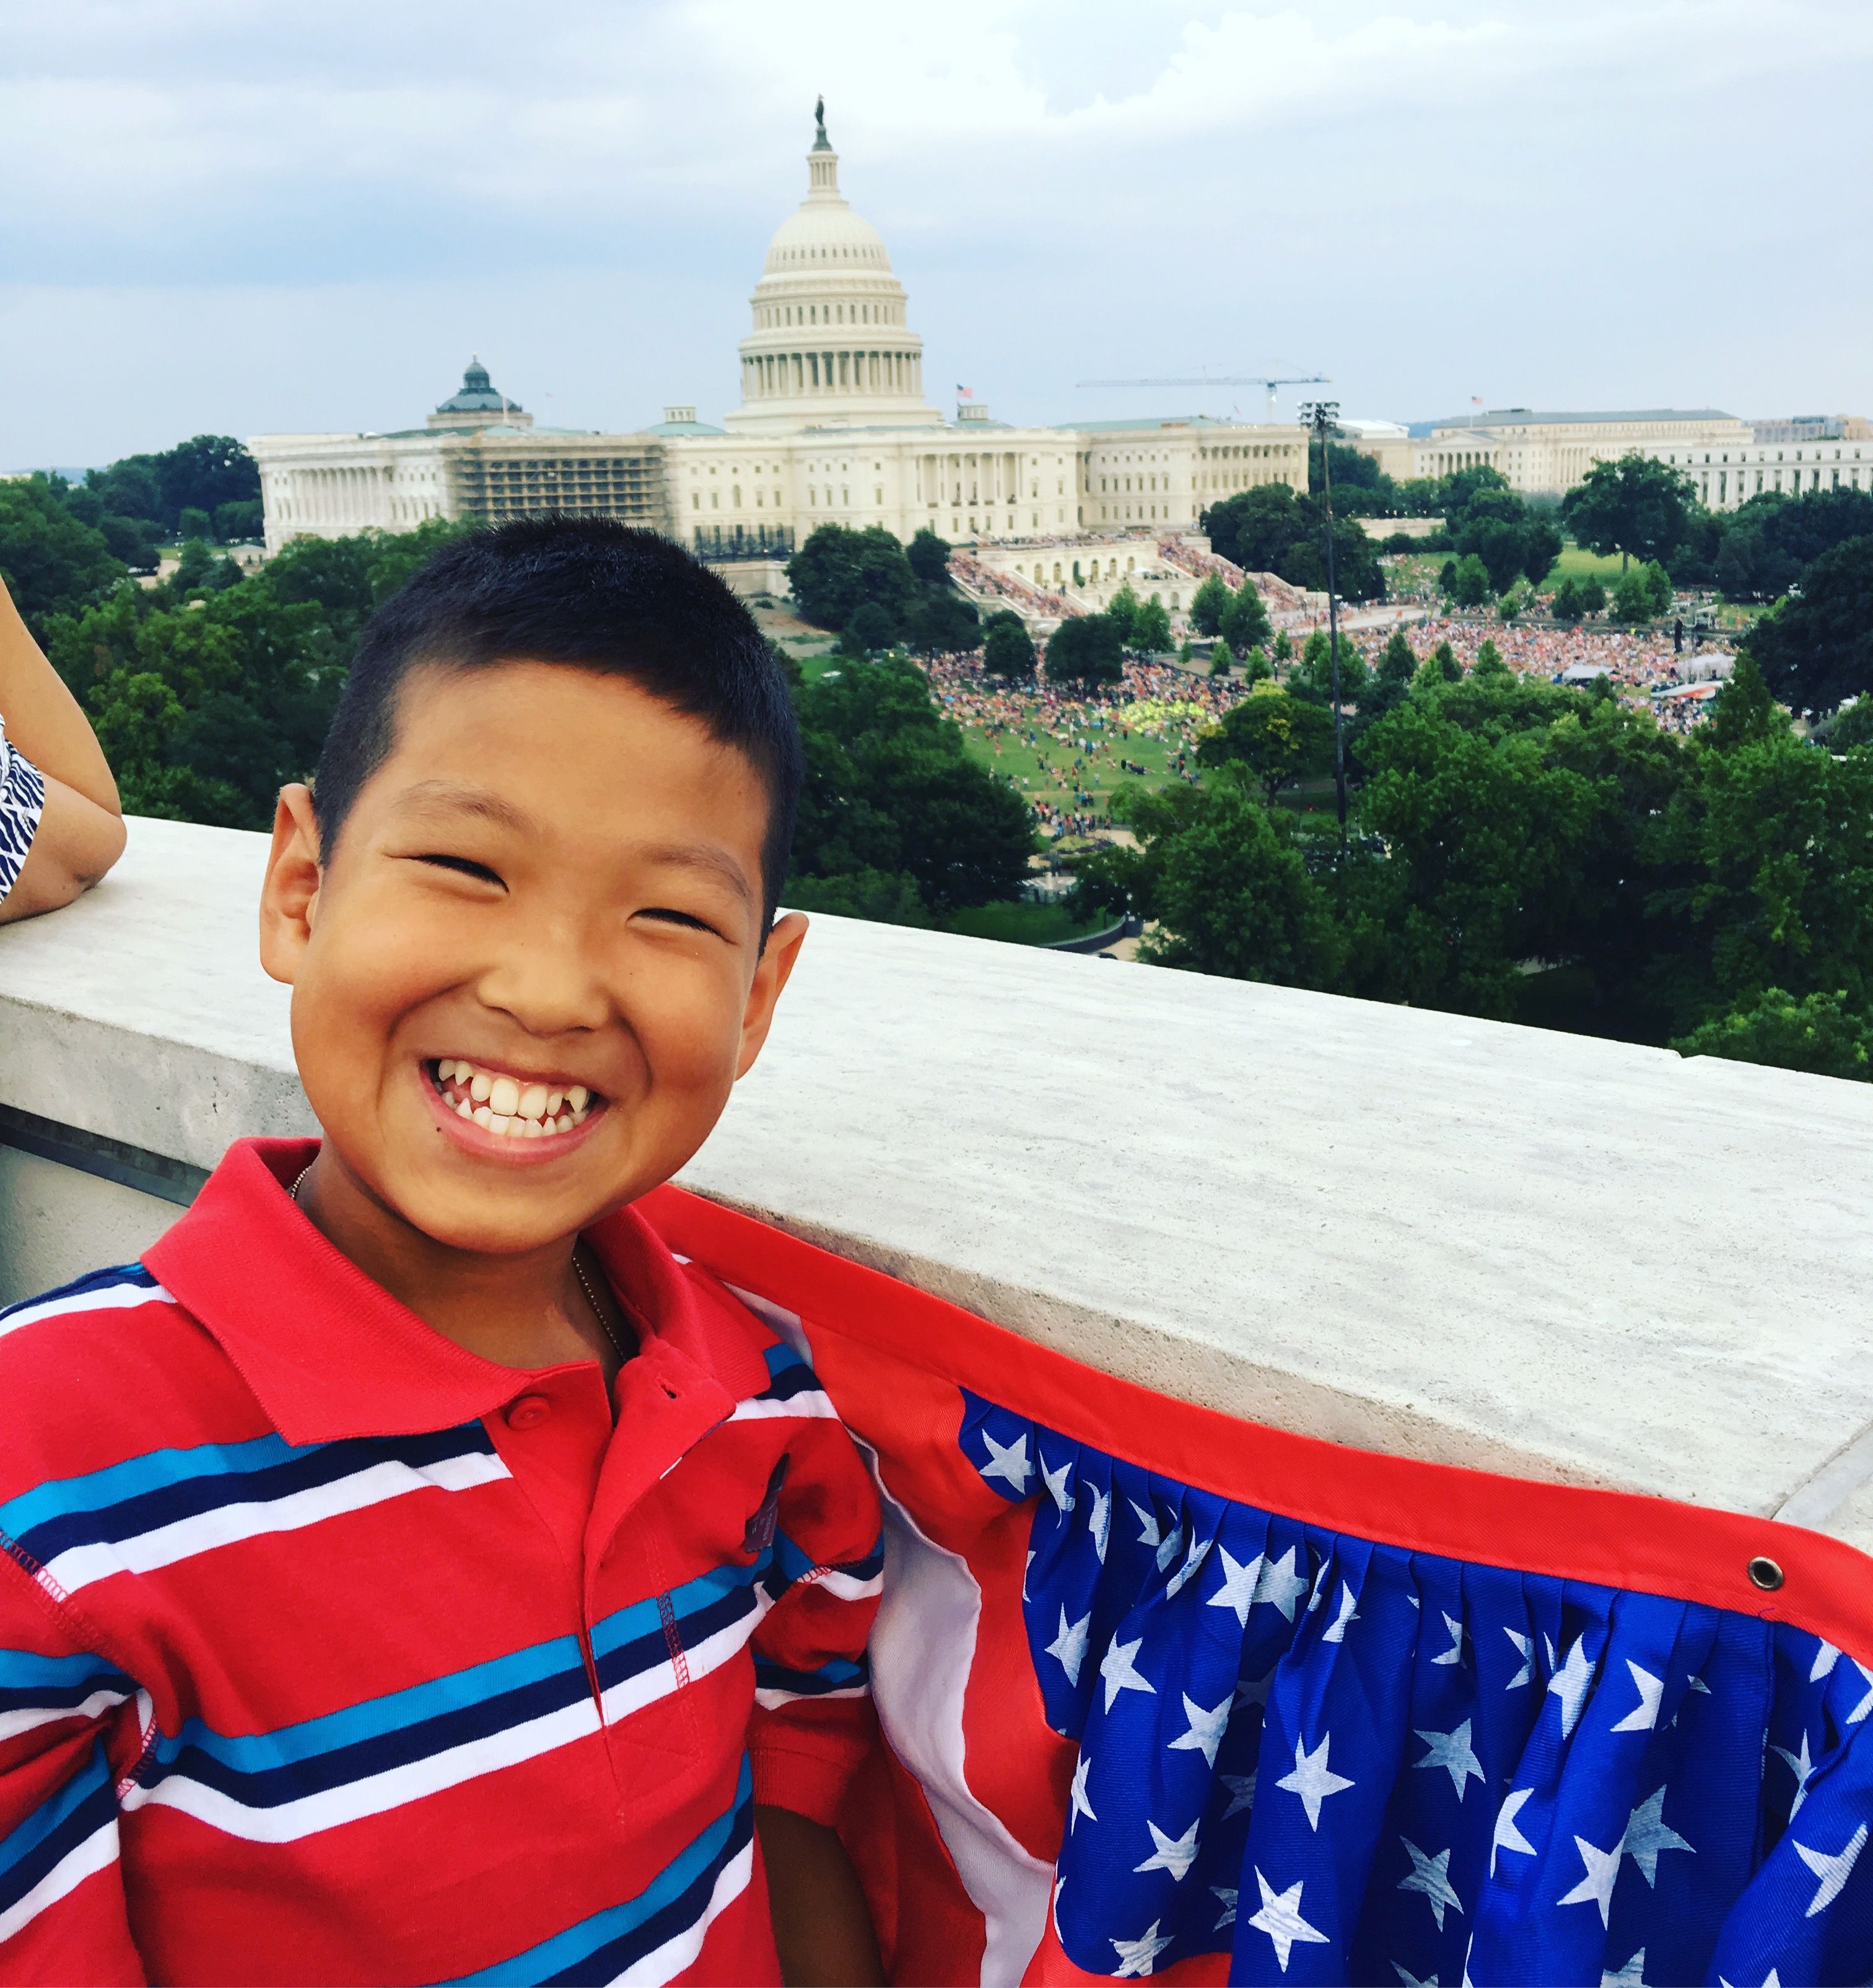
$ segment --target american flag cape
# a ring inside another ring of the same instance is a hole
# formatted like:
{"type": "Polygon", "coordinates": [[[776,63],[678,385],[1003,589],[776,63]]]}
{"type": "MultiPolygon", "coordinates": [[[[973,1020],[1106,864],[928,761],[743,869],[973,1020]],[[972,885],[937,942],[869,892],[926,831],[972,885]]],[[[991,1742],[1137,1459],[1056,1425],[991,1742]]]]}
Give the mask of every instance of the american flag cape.
{"type": "Polygon", "coordinates": [[[914,1289],[693,1196],[666,1188],[641,1205],[673,1247],[720,1275],[808,1353],[837,1408],[873,1459],[887,1512],[884,1600],[870,1652],[884,1749],[841,1828],[871,1900],[893,1981],[998,1984],[1159,1976],[1177,1982],[1623,1984],[1865,1983],[1873,1966],[1873,1562],[1841,1542],[1791,1526],[1651,1498],[1547,1485],[1364,1452],[1232,1419],[1100,1374],[914,1289]]]}

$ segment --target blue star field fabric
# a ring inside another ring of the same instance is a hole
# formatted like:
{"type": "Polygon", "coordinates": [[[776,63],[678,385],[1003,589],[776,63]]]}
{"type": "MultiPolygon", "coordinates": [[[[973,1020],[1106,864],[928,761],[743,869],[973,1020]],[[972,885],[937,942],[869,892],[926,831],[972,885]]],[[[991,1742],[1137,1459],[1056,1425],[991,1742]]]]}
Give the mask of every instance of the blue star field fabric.
{"type": "Polygon", "coordinates": [[[1053,1930],[1070,1960],[1094,1975],[1144,1977],[1195,1956],[1228,1954],[1229,1979],[1244,1983],[1741,1984],[1864,1982],[1872,1974],[1873,1675],[1811,1632],[1729,1610],[1412,1552],[1273,1516],[1107,1456],[965,1391],[958,1442],[984,1484],[1013,1505],[1033,1500],[1022,1611],[1048,1726],[1079,1748],[1053,1895],[1053,1930]]]}

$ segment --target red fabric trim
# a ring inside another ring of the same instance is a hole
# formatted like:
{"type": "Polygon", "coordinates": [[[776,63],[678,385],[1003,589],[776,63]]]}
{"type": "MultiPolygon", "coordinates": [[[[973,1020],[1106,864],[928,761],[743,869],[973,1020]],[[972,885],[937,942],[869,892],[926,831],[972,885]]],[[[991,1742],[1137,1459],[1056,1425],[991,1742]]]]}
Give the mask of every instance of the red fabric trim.
{"type": "Polygon", "coordinates": [[[1369,1452],[1289,1432],[1170,1399],[1084,1366],[932,1296],[686,1192],[666,1185],[635,1204],[669,1243],[725,1279],[1114,1456],[1225,1497],[1320,1526],[1412,1550],[1684,1600],[1798,1625],[1873,1666],[1873,1560],[1842,1541],[1797,1526],[1648,1496],[1551,1484],[1369,1452]],[[1780,1565],[1786,1584],[1772,1595],[1754,1586],[1746,1567],[1759,1554],[1780,1565]]]}
{"type": "Polygon", "coordinates": [[[779,1807],[830,1827],[840,1821],[845,1792],[852,1778],[855,1763],[850,1758],[831,1758],[783,1745],[754,1741],[750,1745],[753,1799],[756,1804],[779,1807]]]}

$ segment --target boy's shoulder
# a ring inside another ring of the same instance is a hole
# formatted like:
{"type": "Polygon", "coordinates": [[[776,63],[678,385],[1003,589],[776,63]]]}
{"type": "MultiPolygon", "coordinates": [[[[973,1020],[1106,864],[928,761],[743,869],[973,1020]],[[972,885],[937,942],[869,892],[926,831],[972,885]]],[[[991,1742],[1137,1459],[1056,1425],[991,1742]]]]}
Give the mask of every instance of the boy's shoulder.
{"type": "Polygon", "coordinates": [[[702,1265],[678,1254],[673,1259],[691,1294],[716,1369],[737,1399],[735,1421],[783,1418],[838,1420],[837,1412],[815,1376],[808,1344],[800,1320],[760,1297],[731,1285],[702,1265]]]}
{"type": "Polygon", "coordinates": [[[144,1264],[133,1263],[99,1270],[37,1297],[0,1309],[0,1399],[6,1401],[9,1434],[0,1463],[0,1501],[50,1478],[84,1475],[150,1450],[252,1434],[256,1407],[238,1376],[211,1337],[144,1264]]]}

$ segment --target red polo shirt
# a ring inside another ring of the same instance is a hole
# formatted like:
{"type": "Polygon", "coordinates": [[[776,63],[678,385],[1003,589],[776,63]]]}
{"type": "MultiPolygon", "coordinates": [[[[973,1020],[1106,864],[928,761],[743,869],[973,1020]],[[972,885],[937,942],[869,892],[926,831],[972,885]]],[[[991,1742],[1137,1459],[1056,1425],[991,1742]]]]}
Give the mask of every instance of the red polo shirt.
{"type": "Polygon", "coordinates": [[[103,1273],[0,1317],[0,1977],[9,1982],[773,1982],[779,1977],[751,1813],[757,1799],[827,1821],[871,1738],[864,1650],[880,1581],[879,1508],[867,1471],[803,1357],[717,1282],[678,1259],[628,1209],[588,1236],[641,1340],[616,1380],[616,1424],[595,1362],[522,1371],[487,1362],[437,1334],[335,1251],[284,1192],[316,1148],[303,1141],[241,1143],[144,1264],[103,1273]]]}

